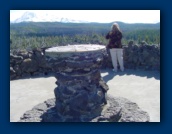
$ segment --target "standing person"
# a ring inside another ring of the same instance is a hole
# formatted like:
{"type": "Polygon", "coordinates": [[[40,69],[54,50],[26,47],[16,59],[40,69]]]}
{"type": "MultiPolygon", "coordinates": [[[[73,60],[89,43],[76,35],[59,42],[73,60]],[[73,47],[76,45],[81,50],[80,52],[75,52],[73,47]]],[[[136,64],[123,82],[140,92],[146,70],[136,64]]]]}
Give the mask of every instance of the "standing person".
{"type": "Polygon", "coordinates": [[[111,49],[110,50],[110,54],[112,59],[113,69],[114,67],[113,71],[117,72],[117,64],[118,62],[120,66],[120,70],[123,71],[124,71],[123,58],[123,52],[121,40],[122,38],[122,33],[117,23],[114,23],[112,26],[112,28],[110,32],[106,35],[106,39],[109,39],[109,44],[108,42],[107,48],[111,49]]]}

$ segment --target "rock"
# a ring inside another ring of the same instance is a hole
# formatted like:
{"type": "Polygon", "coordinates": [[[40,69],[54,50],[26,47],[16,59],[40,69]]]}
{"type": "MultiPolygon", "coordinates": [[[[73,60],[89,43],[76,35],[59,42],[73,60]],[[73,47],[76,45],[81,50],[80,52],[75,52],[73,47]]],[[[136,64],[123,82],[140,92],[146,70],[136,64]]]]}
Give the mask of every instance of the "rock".
{"type": "Polygon", "coordinates": [[[14,70],[11,66],[10,68],[10,73],[13,74],[16,72],[14,70]]]}
{"type": "Polygon", "coordinates": [[[15,70],[11,67],[10,68],[10,80],[11,80],[15,79],[17,75],[16,74],[15,70]]]}
{"type": "Polygon", "coordinates": [[[134,41],[129,41],[128,46],[130,48],[134,45],[134,41]]]}
{"type": "Polygon", "coordinates": [[[143,41],[142,40],[141,45],[147,45],[149,44],[145,41],[143,41]]]}
{"type": "Polygon", "coordinates": [[[134,56],[132,59],[132,62],[137,65],[138,57],[134,56]]]}
{"type": "Polygon", "coordinates": [[[25,50],[20,50],[17,54],[17,56],[20,56],[24,58],[25,59],[29,58],[29,52],[25,50]]]}
{"type": "Polygon", "coordinates": [[[21,76],[21,78],[27,78],[32,76],[30,75],[32,74],[23,72],[21,76]]]}
{"type": "MultiPolygon", "coordinates": [[[[68,99],[69,107],[69,108],[77,111],[83,111],[87,109],[87,105],[89,100],[88,99],[88,93],[85,91],[80,92],[78,95],[77,95],[69,100],[68,99]]],[[[73,115],[71,114],[73,113],[69,114],[69,115],[73,115]]]]}
{"type": "Polygon", "coordinates": [[[34,110],[28,111],[25,113],[24,112],[23,118],[22,116],[19,122],[40,122],[43,120],[40,118],[43,113],[44,112],[36,109],[32,109],[34,110]]]}
{"type": "Polygon", "coordinates": [[[140,45],[134,45],[131,41],[129,45],[124,47],[124,56],[123,54],[124,64],[125,68],[134,69],[138,69],[153,70],[158,70],[158,69],[160,66],[160,50],[158,46],[156,45],[149,45],[145,43],[143,43],[139,46],[140,45]]]}
{"type": "Polygon", "coordinates": [[[16,73],[13,68],[14,67],[10,67],[10,80],[12,80],[16,78],[16,73]]]}
{"type": "Polygon", "coordinates": [[[103,91],[103,92],[107,92],[109,89],[108,85],[101,79],[100,78],[99,84],[103,91]]]}
{"type": "Polygon", "coordinates": [[[40,49],[33,49],[33,53],[32,58],[33,59],[37,62],[38,66],[42,68],[47,68],[48,66],[46,60],[46,58],[42,50],[40,49]]]}
{"type": "Polygon", "coordinates": [[[17,65],[15,64],[19,64],[23,61],[23,57],[21,56],[14,55],[10,53],[10,64],[17,65]]]}
{"type": "Polygon", "coordinates": [[[147,49],[144,49],[142,55],[143,53],[143,58],[146,59],[148,58],[150,54],[147,49]]]}
{"type": "Polygon", "coordinates": [[[10,80],[17,79],[24,77],[28,77],[38,75],[38,76],[42,75],[42,76],[46,75],[51,72],[52,72],[52,70],[45,60],[45,56],[42,56],[39,51],[34,53],[35,52],[23,50],[19,50],[21,51],[16,51],[12,53],[10,50],[10,67],[12,67],[15,72],[15,73],[12,74],[12,71],[10,74],[10,80]]]}
{"type": "MultiPolygon", "coordinates": [[[[43,103],[36,105],[32,110],[28,111],[22,116],[18,122],[149,122],[150,120],[148,113],[140,109],[137,104],[132,102],[125,98],[119,97],[114,97],[108,96],[107,101],[108,99],[108,101],[107,105],[103,105],[102,107],[98,108],[96,108],[92,114],[88,114],[88,116],[81,115],[79,119],[79,117],[74,119],[70,116],[69,115],[59,116],[57,109],[55,107],[55,99],[50,99],[46,101],[43,103]]],[[[77,111],[73,110],[73,114],[78,114],[77,111]]],[[[67,112],[67,108],[66,106],[66,110],[67,112]]]]}
{"type": "Polygon", "coordinates": [[[23,60],[23,57],[21,56],[14,55],[10,53],[10,59],[19,60],[23,60]]]}
{"type": "Polygon", "coordinates": [[[29,73],[32,72],[36,72],[38,69],[38,65],[36,61],[29,58],[27,59],[26,59],[22,62],[21,67],[22,71],[25,72],[29,73]]]}
{"type": "Polygon", "coordinates": [[[15,71],[18,76],[20,76],[22,73],[21,69],[19,65],[15,65],[14,68],[15,71]]]}

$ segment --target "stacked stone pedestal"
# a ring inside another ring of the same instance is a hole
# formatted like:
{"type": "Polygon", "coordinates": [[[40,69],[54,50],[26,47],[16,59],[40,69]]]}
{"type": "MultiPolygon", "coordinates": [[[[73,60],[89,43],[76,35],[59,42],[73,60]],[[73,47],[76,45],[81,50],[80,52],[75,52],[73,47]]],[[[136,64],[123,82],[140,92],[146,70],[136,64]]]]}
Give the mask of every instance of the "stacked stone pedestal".
{"type": "Polygon", "coordinates": [[[53,70],[57,79],[56,83],[57,85],[54,91],[55,95],[55,99],[50,99],[42,103],[37,105],[31,110],[25,112],[21,118],[19,122],[149,122],[150,118],[147,112],[141,110],[136,103],[131,102],[125,98],[111,97],[108,95],[106,99],[106,94],[108,87],[101,77],[99,69],[101,68],[103,58],[106,54],[106,50],[104,46],[96,45],[79,45],[77,46],[67,46],[51,48],[45,51],[47,58],[48,63],[49,63],[53,70]]]}
{"type": "Polygon", "coordinates": [[[100,47],[102,48],[92,51],[86,50],[88,51],[78,52],[67,52],[51,51],[51,49],[46,51],[46,55],[49,56],[49,62],[53,69],[55,73],[55,77],[57,78],[57,82],[56,83],[58,86],[54,91],[56,99],[56,108],[59,116],[66,121],[75,120],[79,121],[83,120],[87,120],[89,118],[87,117],[92,118],[97,116],[95,111],[103,105],[107,104],[106,97],[106,93],[108,89],[108,87],[104,81],[102,80],[99,69],[100,69],[101,65],[102,65],[103,57],[106,52],[104,47],[100,47]]]}

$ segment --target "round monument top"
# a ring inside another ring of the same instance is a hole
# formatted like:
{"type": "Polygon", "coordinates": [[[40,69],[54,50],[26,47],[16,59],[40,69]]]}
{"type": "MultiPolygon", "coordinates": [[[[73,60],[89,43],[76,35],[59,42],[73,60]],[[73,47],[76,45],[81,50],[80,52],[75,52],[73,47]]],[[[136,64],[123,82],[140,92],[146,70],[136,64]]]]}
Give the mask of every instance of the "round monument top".
{"type": "Polygon", "coordinates": [[[46,53],[51,53],[51,52],[55,53],[53,52],[57,53],[55,52],[59,53],[62,52],[62,53],[66,52],[64,53],[71,52],[83,52],[96,51],[100,50],[105,49],[105,46],[94,44],[84,44],[80,45],[73,45],[63,46],[53,47],[45,50],[46,53]]]}

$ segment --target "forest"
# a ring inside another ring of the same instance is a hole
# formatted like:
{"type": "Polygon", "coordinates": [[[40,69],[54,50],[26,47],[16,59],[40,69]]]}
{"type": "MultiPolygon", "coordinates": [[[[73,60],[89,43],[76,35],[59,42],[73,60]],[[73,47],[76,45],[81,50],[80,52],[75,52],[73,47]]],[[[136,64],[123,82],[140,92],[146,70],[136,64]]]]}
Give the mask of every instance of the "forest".
{"type": "MultiPolygon", "coordinates": [[[[46,47],[55,46],[78,44],[98,44],[105,45],[109,42],[105,38],[106,35],[109,31],[110,30],[113,23],[70,23],[50,22],[24,22],[20,23],[10,23],[10,49],[31,49],[37,47],[46,47]]],[[[133,24],[125,23],[121,22],[117,22],[119,25],[123,34],[123,38],[122,41],[123,45],[127,45],[130,40],[132,40],[137,44],[139,45],[142,41],[144,41],[151,45],[152,44],[160,44],[160,23],[152,24],[137,23],[133,24]]]]}

